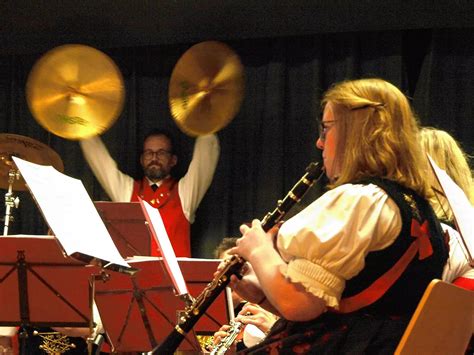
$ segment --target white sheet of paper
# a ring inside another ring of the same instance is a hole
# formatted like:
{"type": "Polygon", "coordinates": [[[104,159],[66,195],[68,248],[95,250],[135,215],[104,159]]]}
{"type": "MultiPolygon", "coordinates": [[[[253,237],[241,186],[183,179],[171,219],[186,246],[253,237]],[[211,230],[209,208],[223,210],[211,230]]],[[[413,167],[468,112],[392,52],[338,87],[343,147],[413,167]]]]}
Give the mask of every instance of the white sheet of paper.
{"type": "Polygon", "coordinates": [[[160,249],[165,264],[176,291],[180,296],[188,293],[187,287],[181,270],[167,233],[161,216],[158,210],[150,205],[148,202],[139,199],[140,203],[144,209],[145,215],[150,225],[151,231],[160,249]]]}
{"type": "Polygon", "coordinates": [[[115,264],[129,267],[120,254],[81,181],[63,174],[59,172],[51,166],[45,166],[32,163],[13,156],[14,161],[55,236],[59,241],[67,255],[71,255],[77,252],[115,264]]]}
{"type": "Polygon", "coordinates": [[[474,208],[463,191],[452,179],[447,173],[436,164],[432,158],[428,154],[429,161],[437,179],[439,182],[447,200],[452,210],[458,230],[463,240],[468,255],[470,259],[471,266],[473,262],[472,258],[474,251],[474,208]]]}

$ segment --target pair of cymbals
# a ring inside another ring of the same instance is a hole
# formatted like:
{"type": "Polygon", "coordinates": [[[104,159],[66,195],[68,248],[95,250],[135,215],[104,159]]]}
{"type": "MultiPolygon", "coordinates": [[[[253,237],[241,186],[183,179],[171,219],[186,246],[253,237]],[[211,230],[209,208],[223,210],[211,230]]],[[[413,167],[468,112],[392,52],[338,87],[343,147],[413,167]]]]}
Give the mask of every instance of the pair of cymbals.
{"type": "MultiPolygon", "coordinates": [[[[14,156],[33,163],[41,165],[48,165],[52,166],[58,171],[63,172],[64,168],[63,163],[59,155],[50,147],[42,143],[31,138],[19,135],[5,133],[7,134],[0,134],[0,188],[4,189],[8,189],[9,185],[10,170],[17,171],[17,169],[12,158],[14,156]]],[[[20,177],[19,179],[13,181],[12,189],[18,191],[24,191],[26,188],[24,179],[20,177]]]]}
{"type": "MultiPolygon", "coordinates": [[[[63,45],[48,52],[34,65],[27,82],[27,101],[34,118],[47,130],[63,138],[75,140],[102,134],[112,125],[121,113],[125,96],[123,80],[119,70],[112,60],[99,50],[83,45],[63,45]]],[[[187,134],[194,136],[216,132],[228,124],[236,114],[242,101],[244,86],[243,67],[237,55],[223,43],[210,41],[200,43],[190,48],[180,59],[173,70],[169,87],[169,102],[172,115],[180,129],[187,134]]]]}

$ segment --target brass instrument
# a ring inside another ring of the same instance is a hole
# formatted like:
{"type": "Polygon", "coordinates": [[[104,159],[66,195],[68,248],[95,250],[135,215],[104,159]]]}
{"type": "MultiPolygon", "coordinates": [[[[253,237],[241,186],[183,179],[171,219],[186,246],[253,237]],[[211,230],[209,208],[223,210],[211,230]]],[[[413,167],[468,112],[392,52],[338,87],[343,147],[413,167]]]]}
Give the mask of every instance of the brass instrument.
{"type": "Polygon", "coordinates": [[[174,67],[170,80],[169,89],[169,102],[171,113],[178,127],[186,134],[193,136],[208,134],[216,132],[226,126],[238,112],[243,98],[244,82],[243,67],[237,54],[225,44],[213,40],[196,44],[186,51],[174,67]]]}
{"type": "Polygon", "coordinates": [[[39,332],[35,330],[32,335],[39,336],[42,338],[42,344],[38,347],[48,354],[56,355],[61,354],[71,349],[75,349],[76,345],[70,342],[70,340],[67,336],[62,334],[59,332],[39,332]]]}
{"type": "Polygon", "coordinates": [[[72,140],[83,139],[104,133],[115,121],[121,112],[125,96],[123,80],[120,72],[115,64],[107,55],[96,49],[88,46],[76,44],[69,44],[54,48],[41,57],[35,64],[29,75],[26,88],[27,100],[30,111],[39,124],[52,133],[63,138],[72,140]]]}
{"type": "MultiPolygon", "coordinates": [[[[199,319],[229,283],[232,275],[242,276],[240,272],[245,262],[246,261],[237,255],[234,255],[223,262],[223,267],[217,275],[193,301],[191,305],[187,306],[180,318],[179,322],[163,342],[152,351],[152,354],[173,354],[186,335],[193,327],[199,319]]],[[[306,172],[303,176],[286,195],[283,200],[279,200],[276,208],[265,216],[262,221],[262,226],[263,230],[268,231],[281,220],[294,204],[299,202],[308,189],[318,180],[323,176],[323,170],[321,164],[312,163],[306,168],[306,172]]]]}

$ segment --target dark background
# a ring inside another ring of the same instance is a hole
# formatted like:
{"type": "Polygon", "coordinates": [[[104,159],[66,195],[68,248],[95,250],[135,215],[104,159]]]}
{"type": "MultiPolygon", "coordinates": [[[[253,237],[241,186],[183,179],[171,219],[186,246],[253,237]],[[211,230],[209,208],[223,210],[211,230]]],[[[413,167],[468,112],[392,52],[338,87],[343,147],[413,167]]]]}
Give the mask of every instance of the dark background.
{"type": "MultiPolygon", "coordinates": [[[[143,135],[153,127],[164,127],[176,132],[182,155],[178,172],[183,173],[192,152],[193,139],[179,132],[170,115],[167,96],[170,74],[181,55],[194,44],[208,40],[219,40],[231,46],[240,57],[245,68],[246,84],[245,95],[240,111],[231,123],[218,133],[221,144],[221,155],[213,183],[199,209],[193,229],[193,249],[195,257],[210,257],[215,246],[223,236],[238,235],[238,225],[253,218],[260,218],[273,209],[300,176],[309,162],[321,159],[315,145],[320,96],[333,82],[364,77],[381,77],[397,85],[409,96],[422,124],[435,126],[451,132],[470,154],[474,149],[474,71],[474,6],[471,1],[440,0],[396,1],[324,1],[217,0],[119,1],[38,1],[1,1],[0,9],[0,132],[24,135],[47,144],[60,154],[64,162],[66,174],[82,180],[93,200],[107,199],[84,160],[77,142],[65,140],[44,130],[30,114],[25,97],[25,84],[33,64],[47,51],[62,44],[79,43],[99,48],[114,60],[125,79],[126,99],[123,112],[103,138],[122,170],[134,176],[140,171],[137,161],[143,135]]],[[[43,219],[28,193],[19,191],[21,201],[9,234],[45,234],[46,228],[43,219]]],[[[317,187],[305,200],[310,201],[318,192],[317,187]]]]}

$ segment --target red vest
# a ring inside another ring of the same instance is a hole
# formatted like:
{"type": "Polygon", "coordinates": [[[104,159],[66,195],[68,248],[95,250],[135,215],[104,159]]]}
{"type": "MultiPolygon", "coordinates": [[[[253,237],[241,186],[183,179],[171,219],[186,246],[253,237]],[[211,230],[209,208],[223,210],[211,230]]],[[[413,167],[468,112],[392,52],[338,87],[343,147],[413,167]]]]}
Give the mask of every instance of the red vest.
{"type": "MultiPolygon", "coordinates": [[[[178,182],[171,178],[164,180],[162,184],[154,191],[150,186],[147,179],[135,180],[131,200],[131,202],[138,202],[138,196],[149,203],[154,207],[158,208],[162,218],[172,246],[177,257],[191,257],[190,234],[190,224],[184,215],[178,191],[178,182]]],[[[151,256],[161,256],[157,244],[152,237],[151,248],[151,256]]]]}

